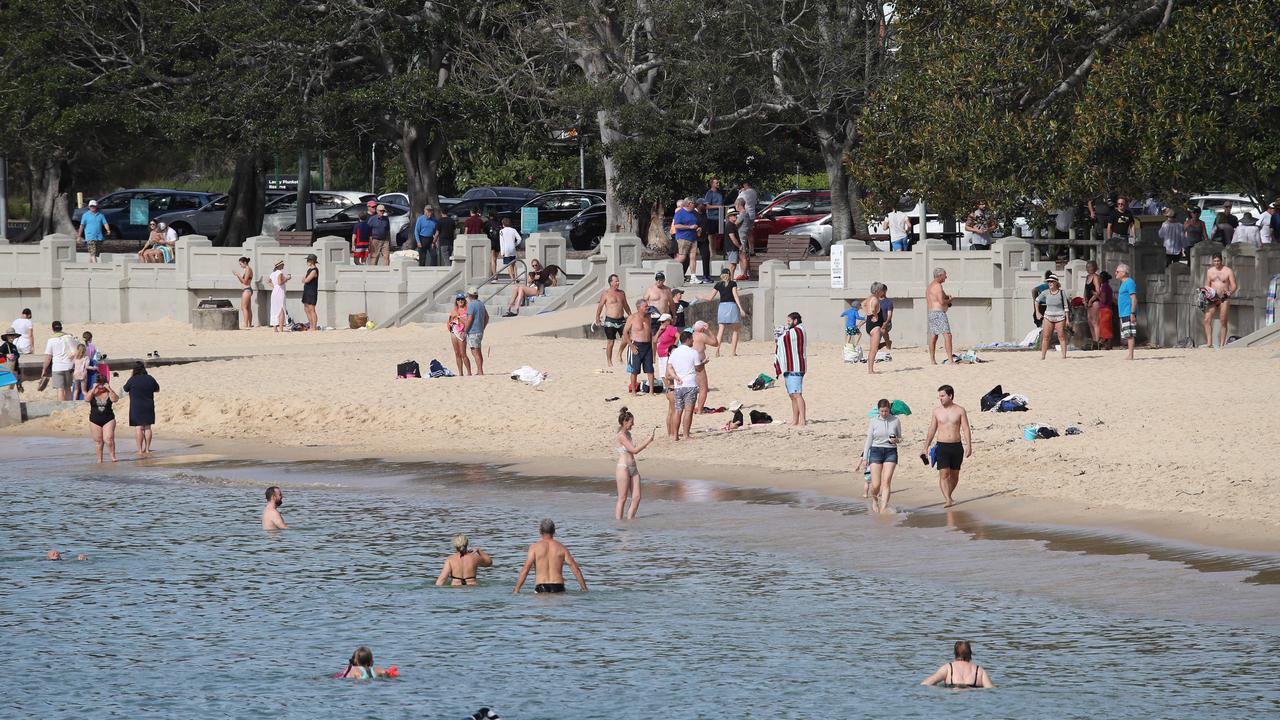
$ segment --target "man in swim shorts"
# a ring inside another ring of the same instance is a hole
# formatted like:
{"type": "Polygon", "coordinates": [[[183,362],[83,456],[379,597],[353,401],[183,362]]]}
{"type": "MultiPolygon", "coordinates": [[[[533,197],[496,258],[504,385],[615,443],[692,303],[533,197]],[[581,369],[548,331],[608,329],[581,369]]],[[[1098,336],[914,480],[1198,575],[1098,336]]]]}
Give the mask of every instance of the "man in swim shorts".
{"type": "Polygon", "coordinates": [[[520,572],[513,594],[519,593],[531,568],[536,566],[535,593],[563,593],[565,589],[563,570],[564,564],[568,564],[583,592],[588,592],[588,587],[576,562],[566,547],[554,538],[556,527],[551,519],[543,519],[540,524],[541,539],[529,547],[527,558],[520,572]]]}
{"type": "Polygon", "coordinates": [[[929,446],[937,439],[936,463],[939,473],[939,483],[945,502],[944,507],[950,507],[954,504],[953,493],[958,484],[960,468],[964,459],[972,456],[972,436],[966,410],[953,402],[954,390],[949,384],[938,387],[939,406],[933,413],[921,457],[927,466],[929,446]]]}
{"type": "Polygon", "coordinates": [[[1207,269],[1204,287],[1212,289],[1215,293],[1204,309],[1203,321],[1206,345],[1213,347],[1213,325],[1214,315],[1218,316],[1220,327],[1218,347],[1220,348],[1226,345],[1228,334],[1228,323],[1230,299],[1238,290],[1238,281],[1233,270],[1225,266],[1221,253],[1213,253],[1211,260],[1211,266],[1207,269]]]}
{"type": "Polygon", "coordinates": [[[620,280],[617,274],[611,274],[608,279],[609,287],[601,294],[597,307],[595,317],[595,324],[603,326],[606,339],[606,353],[607,367],[613,368],[613,351],[616,339],[621,332],[630,313],[625,293],[620,288],[620,280]]]}
{"type": "Polygon", "coordinates": [[[650,323],[648,302],[642,297],[636,304],[636,311],[628,317],[623,332],[627,336],[632,353],[630,369],[629,393],[635,395],[639,389],[638,376],[643,371],[647,376],[650,394],[659,394],[655,384],[654,367],[653,331],[650,323]]]}
{"type": "Polygon", "coordinates": [[[953,356],[953,345],[952,334],[947,313],[952,303],[952,298],[943,290],[943,284],[947,278],[946,270],[937,267],[933,272],[933,280],[926,290],[929,346],[931,363],[936,365],[936,346],[938,337],[943,336],[946,356],[949,361],[953,356]]]}
{"type": "Polygon", "coordinates": [[[287,529],[288,527],[278,509],[283,499],[282,492],[278,486],[271,486],[264,491],[267,503],[262,514],[262,525],[264,530],[287,529]]]}

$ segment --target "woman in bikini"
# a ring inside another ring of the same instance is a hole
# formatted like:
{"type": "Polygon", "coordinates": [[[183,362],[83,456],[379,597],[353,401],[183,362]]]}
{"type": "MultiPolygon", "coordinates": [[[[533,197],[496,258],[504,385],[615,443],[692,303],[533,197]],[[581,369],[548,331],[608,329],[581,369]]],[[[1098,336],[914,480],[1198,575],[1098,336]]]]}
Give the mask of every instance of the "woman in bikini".
{"type": "Polygon", "coordinates": [[[618,418],[619,428],[617,434],[618,443],[616,450],[619,456],[615,472],[618,494],[615,512],[615,520],[622,520],[628,494],[631,498],[631,504],[627,519],[635,519],[641,499],[641,479],[635,457],[652,443],[656,434],[656,427],[647,441],[637,446],[632,440],[631,431],[635,423],[633,414],[625,406],[620,409],[618,418]]]}
{"type": "Polygon", "coordinates": [[[863,302],[861,306],[861,312],[865,319],[864,331],[869,340],[869,350],[867,356],[868,374],[875,374],[875,361],[880,348],[882,337],[884,333],[885,320],[881,310],[880,295],[883,285],[878,282],[873,282],[871,287],[870,294],[863,302]]]}
{"type": "Polygon", "coordinates": [[[979,666],[971,662],[972,654],[970,643],[964,640],[955,642],[954,649],[955,660],[942,666],[932,675],[924,680],[921,684],[928,686],[940,684],[948,688],[961,688],[970,689],[995,687],[986,671],[979,666]]]}
{"type": "Polygon", "coordinates": [[[86,397],[90,410],[89,418],[90,422],[91,436],[95,444],[98,463],[103,463],[104,445],[109,452],[110,461],[116,462],[115,438],[116,420],[112,403],[119,401],[119,396],[109,384],[110,375],[99,375],[96,384],[86,397]]]}
{"type": "Polygon", "coordinates": [[[456,552],[445,559],[442,570],[436,581],[436,586],[443,586],[447,584],[454,586],[477,585],[477,568],[482,567],[492,567],[492,557],[481,549],[469,549],[469,538],[464,534],[457,534],[452,541],[456,552]]]}
{"type": "Polygon", "coordinates": [[[467,335],[466,331],[468,316],[466,294],[457,292],[454,299],[454,305],[446,322],[446,327],[450,335],[452,349],[454,353],[458,376],[473,375],[470,360],[467,354],[465,343],[467,335]]]}
{"type": "Polygon", "coordinates": [[[249,329],[253,328],[252,319],[252,304],[253,296],[252,283],[254,274],[248,257],[241,257],[239,260],[240,270],[232,273],[242,285],[241,309],[243,317],[243,329],[249,329]]]}
{"type": "Polygon", "coordinates": [[[1042,319],[1041,350],[1041,360],[1045,360],[1053,335],[1057,336],[1061,354],[1064,359],[1067,353],[1065,330],[1068,308],[1066,296],[1061,288],[1059,279],[1052,274],[1046,279],[1049,289],[1040,293],[1036,300],[1036,319],[1042,319]]]}

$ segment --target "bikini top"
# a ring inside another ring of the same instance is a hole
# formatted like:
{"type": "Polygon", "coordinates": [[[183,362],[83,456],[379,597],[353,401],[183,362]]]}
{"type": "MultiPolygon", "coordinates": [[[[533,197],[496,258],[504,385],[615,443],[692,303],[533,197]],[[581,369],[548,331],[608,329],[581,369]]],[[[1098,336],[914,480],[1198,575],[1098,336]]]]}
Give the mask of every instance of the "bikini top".
{"type": "MultiPolygon", "coordinates": [[[[469,577],[457,577],[453,575],[451,570],[449,576],[451,581],[458,580],[464,583],[469,580],[475,580],[478,578],[474,575],[469,577]]],[[[459,555],[460,561],[467,554],[469,554],[469,552],[465,554],[459,551],[459,555]]]]}
{"type": "Polygon", "coordinates": [[[975,665],[974,681],[970,684],[955,683],[951,681],[954,675],[953,663],[949,662],[947,680],[943,685],[948,688],[981,688],[980,679],[982,671],[980,666],[975,665]]]}

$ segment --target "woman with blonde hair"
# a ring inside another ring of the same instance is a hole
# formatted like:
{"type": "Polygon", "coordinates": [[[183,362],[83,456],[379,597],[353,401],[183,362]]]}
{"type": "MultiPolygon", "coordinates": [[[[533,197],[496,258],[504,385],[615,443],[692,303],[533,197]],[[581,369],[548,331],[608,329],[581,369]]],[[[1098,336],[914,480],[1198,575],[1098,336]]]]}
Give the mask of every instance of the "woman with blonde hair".
{"type": "Polygon", "coordinates": [[[453,540],[455,552],[446,558],[441,572],[436,581],[436,586],[443,586],[447,583],[451,586],[477,585],[477,568],[482,567],[492,567],[492,557],[481,549],[469,549],[469,538],[464,534],[456,534],[453,540]]]}

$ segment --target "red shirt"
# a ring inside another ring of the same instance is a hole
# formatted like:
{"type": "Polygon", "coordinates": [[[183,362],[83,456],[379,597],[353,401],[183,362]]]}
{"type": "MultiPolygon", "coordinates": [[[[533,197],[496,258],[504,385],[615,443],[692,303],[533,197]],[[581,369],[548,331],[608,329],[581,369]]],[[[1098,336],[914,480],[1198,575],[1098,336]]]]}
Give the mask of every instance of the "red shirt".
{"type": "Polygon", "coordinates": [[[483,218],[477,215],[469,215],[465,220],[463,224],[465,234],[476,235],[484,234],[484,222],[483,218]]]}

